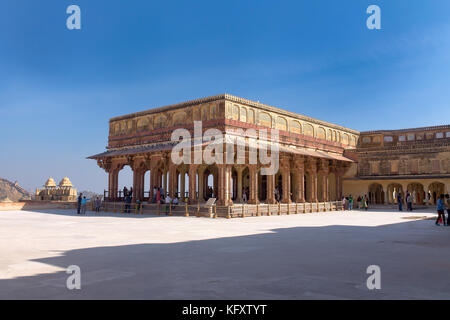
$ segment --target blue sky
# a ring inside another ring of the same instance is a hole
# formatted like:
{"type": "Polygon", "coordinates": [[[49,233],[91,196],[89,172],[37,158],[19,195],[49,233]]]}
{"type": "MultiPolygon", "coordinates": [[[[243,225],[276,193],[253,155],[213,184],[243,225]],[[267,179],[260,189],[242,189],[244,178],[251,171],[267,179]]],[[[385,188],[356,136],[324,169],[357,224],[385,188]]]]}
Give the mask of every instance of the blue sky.
{"type": "MultiPolygon", "coordinates": [[[[50,0],[4,0],[0,9],[0,124],[2,139],[0,150],[0,177],[18,181],[24,187],[31,190],[42,185],[50,175],[57,180],[68,175],[77,188],[101,191],[107,186],[106,174],[85,157],[103,151],[107,143],[108,118],[192,99],[223,93],[232,94],[359,130],[393,129],[448,124],[450,117],[450,0],[415,0],[277,1],[255,0],[200,1],[50,0]],[[82,30],[69,31],[66,27],[66,8],[73,3],[81,7],[82,13],[82,30]],[[367,30],[366,25],[366,8],[373,3],[381,7],[382,30],[367,30]]],[[[122,184],[132,184],[128,173],[120,176],[122,184]]]]}

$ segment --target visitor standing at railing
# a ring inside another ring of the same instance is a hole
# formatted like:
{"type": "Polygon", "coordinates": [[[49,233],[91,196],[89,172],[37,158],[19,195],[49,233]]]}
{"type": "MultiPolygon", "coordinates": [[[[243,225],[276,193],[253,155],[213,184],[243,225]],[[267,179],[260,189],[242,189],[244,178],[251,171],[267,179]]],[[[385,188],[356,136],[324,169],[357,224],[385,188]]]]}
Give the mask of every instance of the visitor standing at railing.
{"type": "Polygon", "coordinates": [[[81,201],[81,214],[86,214],[86,209],[87,201],[91,199],[88,199],[84,196],[81,201]]]}
{"type": "Polygon", "coordinates": [[[98,214],[100,212],[100,208],[102,203],[101,199],[97,196],[94,202],[95,210],[98,214]]]}
{"type": "Polygon", "coordinates": [[[125,199],[125,213],[130,213],[130,210],[132,198],[130,194],[128,192],[128,194],[125,199]]]}
{"type": "Polygon", "coordinates": [[[349,206],[349,210],[353,210],[353,198],[351,194],[348,199],[349,206]]]}
{"type": "Polygon", "coordinates": [[[78,197],[77,204],[77,214],[80,214],[81,207],[82,197],[82,193],[80,193],[78,197]]]}

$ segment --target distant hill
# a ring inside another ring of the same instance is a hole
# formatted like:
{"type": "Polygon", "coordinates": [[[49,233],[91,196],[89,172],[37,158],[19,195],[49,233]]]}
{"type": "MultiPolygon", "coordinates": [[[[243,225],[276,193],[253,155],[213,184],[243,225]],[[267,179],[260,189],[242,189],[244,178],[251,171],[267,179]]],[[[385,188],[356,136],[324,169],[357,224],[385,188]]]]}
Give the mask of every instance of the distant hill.
{"type": "Polygon", "coordinates": [[[77,194],[79,195],[81,193],[89,199],[93,199],[98,196],[98,197],[103,198],[103,194],[99,194],[91,191],[85,191],[87,190],[83,191],[82,191],[77,194]]]}
{"type": "Polygon", "coordinates": [[[5,179],[0,178],[0,202],[11,202],[9,201],[15,202],[23,200],[31,200],[32,198],[32,194],[21,187],[19,186],[17,182],[14,183],[9,181],[5,179]]]}

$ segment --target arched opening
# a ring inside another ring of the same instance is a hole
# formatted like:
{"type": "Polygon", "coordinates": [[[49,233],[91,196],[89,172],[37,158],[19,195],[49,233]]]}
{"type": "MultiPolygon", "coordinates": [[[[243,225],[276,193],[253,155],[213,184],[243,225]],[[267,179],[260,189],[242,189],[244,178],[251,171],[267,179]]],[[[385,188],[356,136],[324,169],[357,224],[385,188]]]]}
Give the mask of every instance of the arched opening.
{"type": "MultiPolygon", "coordinates": [[[[213,166],[209,166],[204,170],[203,177],[203,195],[201,195],[200,200],[202,200],[206,201],[210,198],[217,198],[218,193],[217,176],[217,168],[213,166]]],[[[198,180],[197,182],[197,193],[198,191],[198,180]]],[[[198,178],[198,173],[197,175],[197,180],[198,178]]]]}
{"type": "Polygon", "coordinates": [[[296,188],[298,188],[298,186],[296,185],[294,185],[295,179],[295,174],[294,172],[290,172],[290,200],[293,202],[295,202],[295,198],[296,188]]]}
{"type": "Polygon", "coordinates": [[[250,193],[250,175],[248,167],[247,167],[243,170],[242,175],[242,196],[246,203],[249,199],[250,193]]]}
{"type": "Polygon", "coordinates": [[[234,168],[232,168],[231,183],[232,188],[231,189],[231,199],[232,201],[236,201],[237,200],[238,190],[238,173],[236,169],[234,168]]]}
{"type": "Polygon", "coordinates": [[[151,171],[149,170],[147,170],[144,175],[144,187],[143,185],[144,191],[144,196],[143,200],[145,201],[149,201],[151,192],[150,187],[151,171]]]}
{"type": "Polygon", "coordinates": [[[397,203],[397,198],[400,193],[404,199],[405,194],[404,193],[403,188],[400,184],[396,183],[395,183],[388,185],[387,190],[388,201],[390,204],[394,204],[397,203]]]}
{"type": "Polygon", "coordinates": [[[259,194],[259,199],[261,202],[265,202],[267,199],[267,176],[265,175],[261,175],[259,172],[258,176],[259,194]]]}
{"type": "Polygon", "coordinates": [[[337,201],[336,183],[336,177],[335,173],[331,172],[329,175],[329,181],[328,185],[329,193],[329,197],[330,201],[337,201]]]}
{"type": "Polygon", "coordinates": [[[275,199],[277,202],[281,202],[282,197],[283,193],[283,178],[281,174],[279,172],[275,177],[275,199]]]}
{"type": "Polygon", "coordinates": [[[413,199],[413,203],[417,205],[422,205],[426,196],[423,185],[420,183],[409,183],[407,187],[407,192],[408,192],[412,195],[413,199]]]}
{"type": "Polygon", "coordinates": [[[437,204],[437,200],[441,194],[445,194],[445,185],[442,183],[438,182],[435,182],[431,183],[428,189],[429,189],[429,197],[433,204],[437,204]]]}
{"type": "Polygon", "coordinates": [[[312,202],[312,200],[310,194],[310,185],[309,187],[310,174],[308,173],[307,172],[304,176],[304,198],[306,202],[312,202]]]}
{"type": "Polygon", "coordinates": [[[126,193],[132,190],[133,182],[133,172],[130,166],[129,165],[125,165],[119,172],[118,177],[118,194],[119,200],[123,200],[125,196],[124,191],[126,193]]]}
{"type": "Polygon", "coordinates": [[[324,191],[323,180],[325,176],[325,174],[319,171],[319,172],[317,175],[317,197],[319,202],[325,202],[324,195],[324,191]]]}
{"type": "Polygon", "coordinates": [[[374,183],[369,186],[369,191],[368,189],[369,195],[369,203],[372,204],[383,204],[384,202],[384,194],[382,185],[377,183],[374,183]]]}

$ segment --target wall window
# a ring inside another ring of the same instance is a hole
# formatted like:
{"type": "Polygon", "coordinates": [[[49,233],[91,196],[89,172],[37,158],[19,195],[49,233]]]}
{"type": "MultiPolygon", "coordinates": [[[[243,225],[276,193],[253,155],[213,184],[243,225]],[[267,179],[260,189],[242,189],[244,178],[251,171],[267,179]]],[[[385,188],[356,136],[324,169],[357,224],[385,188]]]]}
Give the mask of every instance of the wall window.
{"type": "Polygon", "coordinates": [[[446,138],[450,138],[450,132],[446,132],[446,138]]]}
{"type": "Polygon", "coordinates": [[[399,141],[402,141],[400,142],[405,141],[406,141],[406,136],[402,135],[400,136],[399,137],[399,141]]]}
{"type": "Polygon", "coordinates": [[[389,143],[393,142],[393,137],[391,136],[385,136],[384,138],[384,142],[388,142],[389,143]]]}
{"type": "Polygon", "coordinates": [[[438,132],[437,134],[436,132],[436,138],[439,139],[443,138],[444,136],[442,132],[438,132]]]}
{"type": "Polygon", "coordinates": [[[408,134],[407,139],[409,141],[414,141],[415,139],[415,134],[408,134]]]}
{"type": "Polygon", "coordinates": [[[362,141],[364,144],[368,144],[371,143],[371,137],[364,137],[363,136],[362,141]]]}

